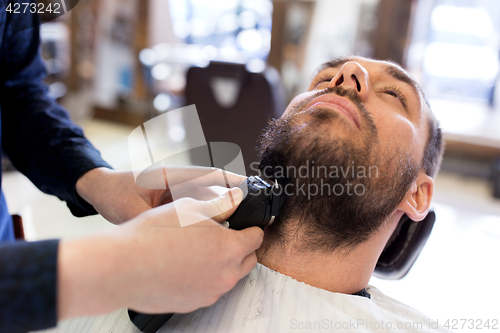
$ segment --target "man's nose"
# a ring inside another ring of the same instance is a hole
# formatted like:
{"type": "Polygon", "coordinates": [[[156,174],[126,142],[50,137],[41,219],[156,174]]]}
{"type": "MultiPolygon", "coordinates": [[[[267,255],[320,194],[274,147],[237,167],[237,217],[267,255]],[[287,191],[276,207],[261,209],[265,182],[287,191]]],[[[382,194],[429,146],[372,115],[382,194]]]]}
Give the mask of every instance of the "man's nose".
{"type": "Polygon", "coordinates": [[[344,64],[340,69],[336,76],[329,82],[329,87],[341,86],[346,89],[351,89],[357,92],[362,102],[365,102],[368,96],[369,89],[368,78],[369,78],[367,70],[358,63],[353,61],[351,61],[344,64]]]}

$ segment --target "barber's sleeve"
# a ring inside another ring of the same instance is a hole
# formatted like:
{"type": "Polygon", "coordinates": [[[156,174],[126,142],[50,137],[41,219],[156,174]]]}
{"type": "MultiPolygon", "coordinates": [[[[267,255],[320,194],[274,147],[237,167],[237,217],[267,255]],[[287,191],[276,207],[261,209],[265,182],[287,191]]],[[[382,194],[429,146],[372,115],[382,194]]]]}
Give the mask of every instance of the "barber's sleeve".
{"type": "Polygon", "coordinates": [[[93,207],[82,199],[77,193],[75,186],[78,179],[86,172],[97,167],[111,167],[101,158],[100,154],[83,135],[83,130],[71,121],[67,112],[48,95],[48,87],[43,81],[47,73],[40,52],[38,16],[30,14],[9,14],[0,51],[0,97],[2,140],[2,147],[17,169],[27,176],[39,189],[46,193],[55,195],[66,202],[74,215],[83,216],[96,213],[93,207]],[[33,28],[13,33],[13,27],[29,26],[33,28]]]}
{"type": "Polygon", "coordinates": [[[56,326],[57,322],[57,312],[56,308],[57,298],[57,255],[59,242],[55,239],[46,241],[30,242],[0,243],[0,332],[6,332],[13,333],[44,329],[56,326]]]}

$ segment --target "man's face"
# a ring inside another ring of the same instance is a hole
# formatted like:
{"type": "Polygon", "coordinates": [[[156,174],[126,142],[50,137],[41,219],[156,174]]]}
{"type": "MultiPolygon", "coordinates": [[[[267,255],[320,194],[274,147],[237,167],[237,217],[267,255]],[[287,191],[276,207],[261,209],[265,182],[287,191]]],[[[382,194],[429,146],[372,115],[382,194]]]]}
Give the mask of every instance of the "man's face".
{"type": "Polygon", "coordinates": [[[286,203],[285,214],[280,215],[282,219],[295,218],[313,220],[312,228],[327,236],[325,242],[335,237],[355,243],[367,238],[394,210],[418,174],[427,138],[427,114],[422,97],[415,83],[398,67],[390,63],[355,57],[326,63],[313,78],[307,91],[294,98],[281,118],[273,121],[261,137],[261,158],[260,167],[266,176],[277,176],[276,171],[278,167],[305,166],[310,170],[307,179],[299,175],[287,173],[283,177],[296,188],[286,203]],[[304,183],[310,191],[312,184],[324,189],[326,183],[338,190],[313,196],[301,193],[297,190],[304,183]],[[358,190],[358,195],[349,194],[348,187],[360,184],[365,191],[358,190]],[[336,169],[338,174],[330,173],[318,174],[319,166],[336,169]],[[368,175],[368,169],[377,171],[368,175]],[[341,194],[339,185],[345,189],[341,194]]]}
{"type": "Polygon", "coordinates": [[[287,108],[283,116],[286,117],[300,113],[298,122],[306,125],[314,120],[314,113],[332,113],[337,115],[334,121],[325,124],[324,129],[332,138],[348,138],[355,145],[361,145],[363,140],[378,141],[380,147],[389,155],[391,151],[402,150],[410,153],[414,161],[421,161],[427,137],[427,116],[425,105],[419,92],[413,82],[399,67],[387,62],[355,57],[334,61],[325,65],[318,71],[309,84],[308,91],[295,97],[287,108]],[[338,89],[344,89],[352,93],[353,98],[338,96],[338,89]],[[350,113],[354,115],[345,115],[350,113]]]}

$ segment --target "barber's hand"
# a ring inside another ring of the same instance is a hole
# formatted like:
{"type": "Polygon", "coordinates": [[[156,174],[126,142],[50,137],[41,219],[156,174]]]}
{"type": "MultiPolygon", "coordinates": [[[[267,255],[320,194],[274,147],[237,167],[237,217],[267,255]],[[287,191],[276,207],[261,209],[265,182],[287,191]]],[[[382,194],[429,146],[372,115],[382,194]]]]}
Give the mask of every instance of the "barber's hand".
{"type": "Polygon", "coordinates": [[[175,168],[159,168],[143,175],[138,180],[139,186],[136,182],[132,171],[117,171],[106,168],[96,168],[84,174],[77,182],[76,189],[79,195],[85,200],[94,206],[98,213],[111,222],[117,224],[127,221],[145,211],[172,201],[172,194],[175,194],[174,199],[181,197],[190,197],[202,200],[210,200],[218,196],[209,186],[235,187],[244,181],[246,177],[214,168],[198,167],[177,167],[175,168]],[[166,179],[165,174],[168,178],[168,185],[166,179]]]}
{"type": "MultiPolygon", "coordinates": [[[[185,227],[180,227],[170,204],[152,210],[141,215],[128,227],[127,237],[134,241],[148,253],[145,257],[136,253],[132,258],[136,264],[135,269],[141,274],[140,280],[144,281],[142,290],[138,289],[131,299],[130,308],[148,313],[167,312],[189,312],[215,303],[220,296],[232,288],[236,283],[253,269],[257,262],[255,251],[261,245],[263,238],[262,230],[255,227],[241,231],[237,231],[224,228],[217,223],[224,221],[233,213],[236,207],[232,205],[229,195],[227,194],[210,201],[198,201],[187,197],[176,201],[176,210],[195,219],[201,219],[205,221],[185,227]],[[207,217],[214,216],[215,222],[207,217]]],[[[233,199],[238,205],[241,201],[243,194],[240,189],[232,189],[233,199]]]]}
{"type": "Polygon", "coordinates": [[[145,212],[120,227],[96,237],[61,242],[59,256],[59,301],[59,319],[108,312],[125,307],[148,313],[189,312],[212,304],[254,268],[257,261],[255,251],[262,243],[263,231],[256,227],[238,231],[224,228],[218,223],[227,219],[234,211],[242,199],[242,191],[234,187],[231,191],[232,201],[228,193],[209,201],[201,201],[190,198],[183,198],[176,201],[145,212]],[[203,221],[181,228],[177,217],[178,211],[186,216],[203,221]]]}

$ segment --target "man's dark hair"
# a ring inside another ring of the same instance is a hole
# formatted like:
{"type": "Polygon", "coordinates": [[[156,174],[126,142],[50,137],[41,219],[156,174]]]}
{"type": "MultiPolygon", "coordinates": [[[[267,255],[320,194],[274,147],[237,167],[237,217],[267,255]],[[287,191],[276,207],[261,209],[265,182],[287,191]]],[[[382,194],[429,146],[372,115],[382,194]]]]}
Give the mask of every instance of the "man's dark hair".
{"type": "Polygon", "coordinates": [[[434,178],[439,170],[441,164],[444,151],[444,142],[442,136],[442,132],[438,121],[433,113],[430,108],[428,101],[424,98],[428,109],[428,137],[424,152],[423,158],[421,164],[422,164],[422,168],[430,177],[434,178]]]}

